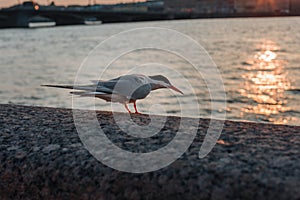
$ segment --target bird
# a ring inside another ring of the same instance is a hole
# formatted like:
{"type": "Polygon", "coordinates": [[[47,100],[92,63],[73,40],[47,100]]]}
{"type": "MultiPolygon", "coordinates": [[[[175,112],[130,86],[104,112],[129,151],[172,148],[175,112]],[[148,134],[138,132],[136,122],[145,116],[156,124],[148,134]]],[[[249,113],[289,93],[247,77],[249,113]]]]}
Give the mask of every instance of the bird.
{"type": "Polygon", "coordinates": [[[136,101],[145,98],[150,94],[151,91],[159,89],[166,88],[171,89],[182,94],[183,92],[171,84],[171,82],[166,77],[162,75],[158,75],[148,76],[141,74],[128,74],[124,75],[111,79],[107,81],[97,80],[92,80],[90,85],[40,85],[46,87],[51,87],[78,90],[69,92],[74,95],[78,95],[82,97],[94,97],[102,99],[108,102],[116,102],[120,103],[124,105],[129,114],[132,114],[127,104],[132,103],[134,104],[135,114],[142,114],[137,110],[136,101]]]}

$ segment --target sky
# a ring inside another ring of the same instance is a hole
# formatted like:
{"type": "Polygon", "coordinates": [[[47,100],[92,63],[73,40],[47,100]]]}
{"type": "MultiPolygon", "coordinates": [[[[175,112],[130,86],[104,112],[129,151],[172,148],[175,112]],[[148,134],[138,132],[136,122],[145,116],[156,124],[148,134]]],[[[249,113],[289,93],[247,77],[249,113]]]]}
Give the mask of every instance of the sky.
{"type": "MultiPolygon", "coordinates": [[[[92,3],[96,2],[98,4],[111,4],[118,3],[133,2],[137,2],[141,0],[55,0],[53,1],[57,4],[55,5],[68,5],[72,4],[81,5],[87,5],[89,1],[90,2],[92,3]]],[[[8,7],[18,4],[20,1],[21,3],[26,0],[0,0],[0,8],[8,7]]],[[[34,1],[40,4],[48,4],[54,0],[36,0],[34,1]]]]}

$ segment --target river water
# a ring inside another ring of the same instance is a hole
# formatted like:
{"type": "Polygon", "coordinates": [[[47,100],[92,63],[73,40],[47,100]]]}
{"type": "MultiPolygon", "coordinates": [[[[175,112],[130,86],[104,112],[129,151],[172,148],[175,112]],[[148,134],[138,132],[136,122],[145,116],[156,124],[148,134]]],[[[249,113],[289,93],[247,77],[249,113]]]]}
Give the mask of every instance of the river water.
{"type": "MultiPolygon", "coordinates": [[[[300,125],[300,17],[287,17],[285,18],[254,18],[182,20],[151,22],[104,24],[96,26],[71,26],[35,29],[6,29],[0,30],[0,77],[1,81],[0,90],[0,103],[12,103],[17,104],[72,108],[72,96],[65,90],[50,88],[40,87],[41,84],[73,84],[79,69],[85,59],[89,59],[88,54],[99,44],[112,36],[121,32],[144,27],[159,27],[177,31],[191,38],[201,45],[211,58],[220,72],[225,87],[227,103],[225,109],[216,110],[222,114],[226,114],[226,119],[248,121],[265,122],[279,124],[300,125]]],[[[190,63],[184,60],[180,56],[152,49],[138,49],[120,56],[112,62],[103,75],[101,79],[112,78],[126,73],[137,72],[147,74],[163,74],[169,77],[173,84],[182,90],[186,94],[177,96],[167,90],[155,91],[147,99],[138,102],[139,111],[146,113],[153,109],[160,113],[162,109],[166,114],[180,115],[182,108],[186,111],[184,115],[195,117],[210,117],[211,111],[211,97],[205,81],[205,75],[197,79],[190,63]],[[187,105],[192,94],[186,88],[189,81],[198,99],[199,114],[195,116],[193,105],[187,105]],[[177,76],[166,70],[166,66],[175,66],[176,71],[185,78],[177,76]],[[178,107],[178,98],[184,99],[182,105],[178,107]]],[[[167,43],[171,46],[179,44],[183,50],[196,59],[198,55],[193,55],[193,49],[182,40],[175,40],[146,29],[144,37],[137,39],[136,43],[151,40],[167,43]]],[[[105,69],[103,57],[127,45],[133,45],[124,38],[112,46],[101,46],[99,59],[93,58],[94,69],[105,69]]],[[[103,110],[112,110],[111,105],[101,100],[96,100],[96,109],[103,110]]],[[[96,71],[85,71],[83,75],[87,80],[94,77],[96,71]]],[[[90,108],[89,101],[83,99],[82,104],[88,109],[90,108]]],[[[219,85],[215,85],[216,91],[223,88],[219,85]]],[[[125,112],[124,108],[120,105],[119,111],[125,112]]]]}

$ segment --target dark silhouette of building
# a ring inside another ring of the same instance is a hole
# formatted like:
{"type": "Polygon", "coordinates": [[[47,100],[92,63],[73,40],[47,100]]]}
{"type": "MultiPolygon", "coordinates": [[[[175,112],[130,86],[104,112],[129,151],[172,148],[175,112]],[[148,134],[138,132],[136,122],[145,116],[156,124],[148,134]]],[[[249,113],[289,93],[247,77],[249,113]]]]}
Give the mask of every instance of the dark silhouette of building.
{"type": "Polygon", "coordinates": [[[203,13],[230,13],[234,12],[234,4],[235,0],[183,0],[165,0],[164,2],[165,10],[169,12],[184,12],[203,13]]]}
{"type": "Polygon", "coordinates": [[[251,0],[253,1],[247,0],[165,0],[165,10],[171,12],[182,12],[205,13],[289,13],[290,10],[295,13],[300,12],[300,0],[263,0],[265,1],[259,0],[251,0]]]}
{"type": "Polygon", "coordinates": [[[289,0],[290,2],[290,6],[289,11],[290,9],[291,14],[300,14],[300,0],[289,0]]]}

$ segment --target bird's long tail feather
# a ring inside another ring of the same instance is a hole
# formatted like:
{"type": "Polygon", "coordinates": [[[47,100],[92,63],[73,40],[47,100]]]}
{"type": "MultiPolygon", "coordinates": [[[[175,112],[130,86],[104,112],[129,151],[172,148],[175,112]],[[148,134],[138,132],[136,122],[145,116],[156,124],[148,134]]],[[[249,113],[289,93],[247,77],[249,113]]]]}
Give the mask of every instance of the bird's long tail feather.
{"type": "Polygon", "coordinates": [[[51,87],[59,88],[70,89],[78,90],[91,91],[95,91],[96,89],[96,85],[42,85],[40,86],[51,87]]]}
{"type": "Polygon", "coordinates": [[[70,85],[42,85],[40,86],[47,87],[52,87],[59,88],[70,89],[74,89],[74,86],[70,85]]]}
{"type": "Polygon", "coordinates": [[[67,89],[82,90],[88,92],[89,92],[93,93],[88,95],[95,95],[108,94],[112,94],[113,91],[111,89],[104,87],[97,87],[97,85],[74,85],[76,86],[70,85],[40,85],[43,86],[47,87],[62,88],[67,89]]]}

